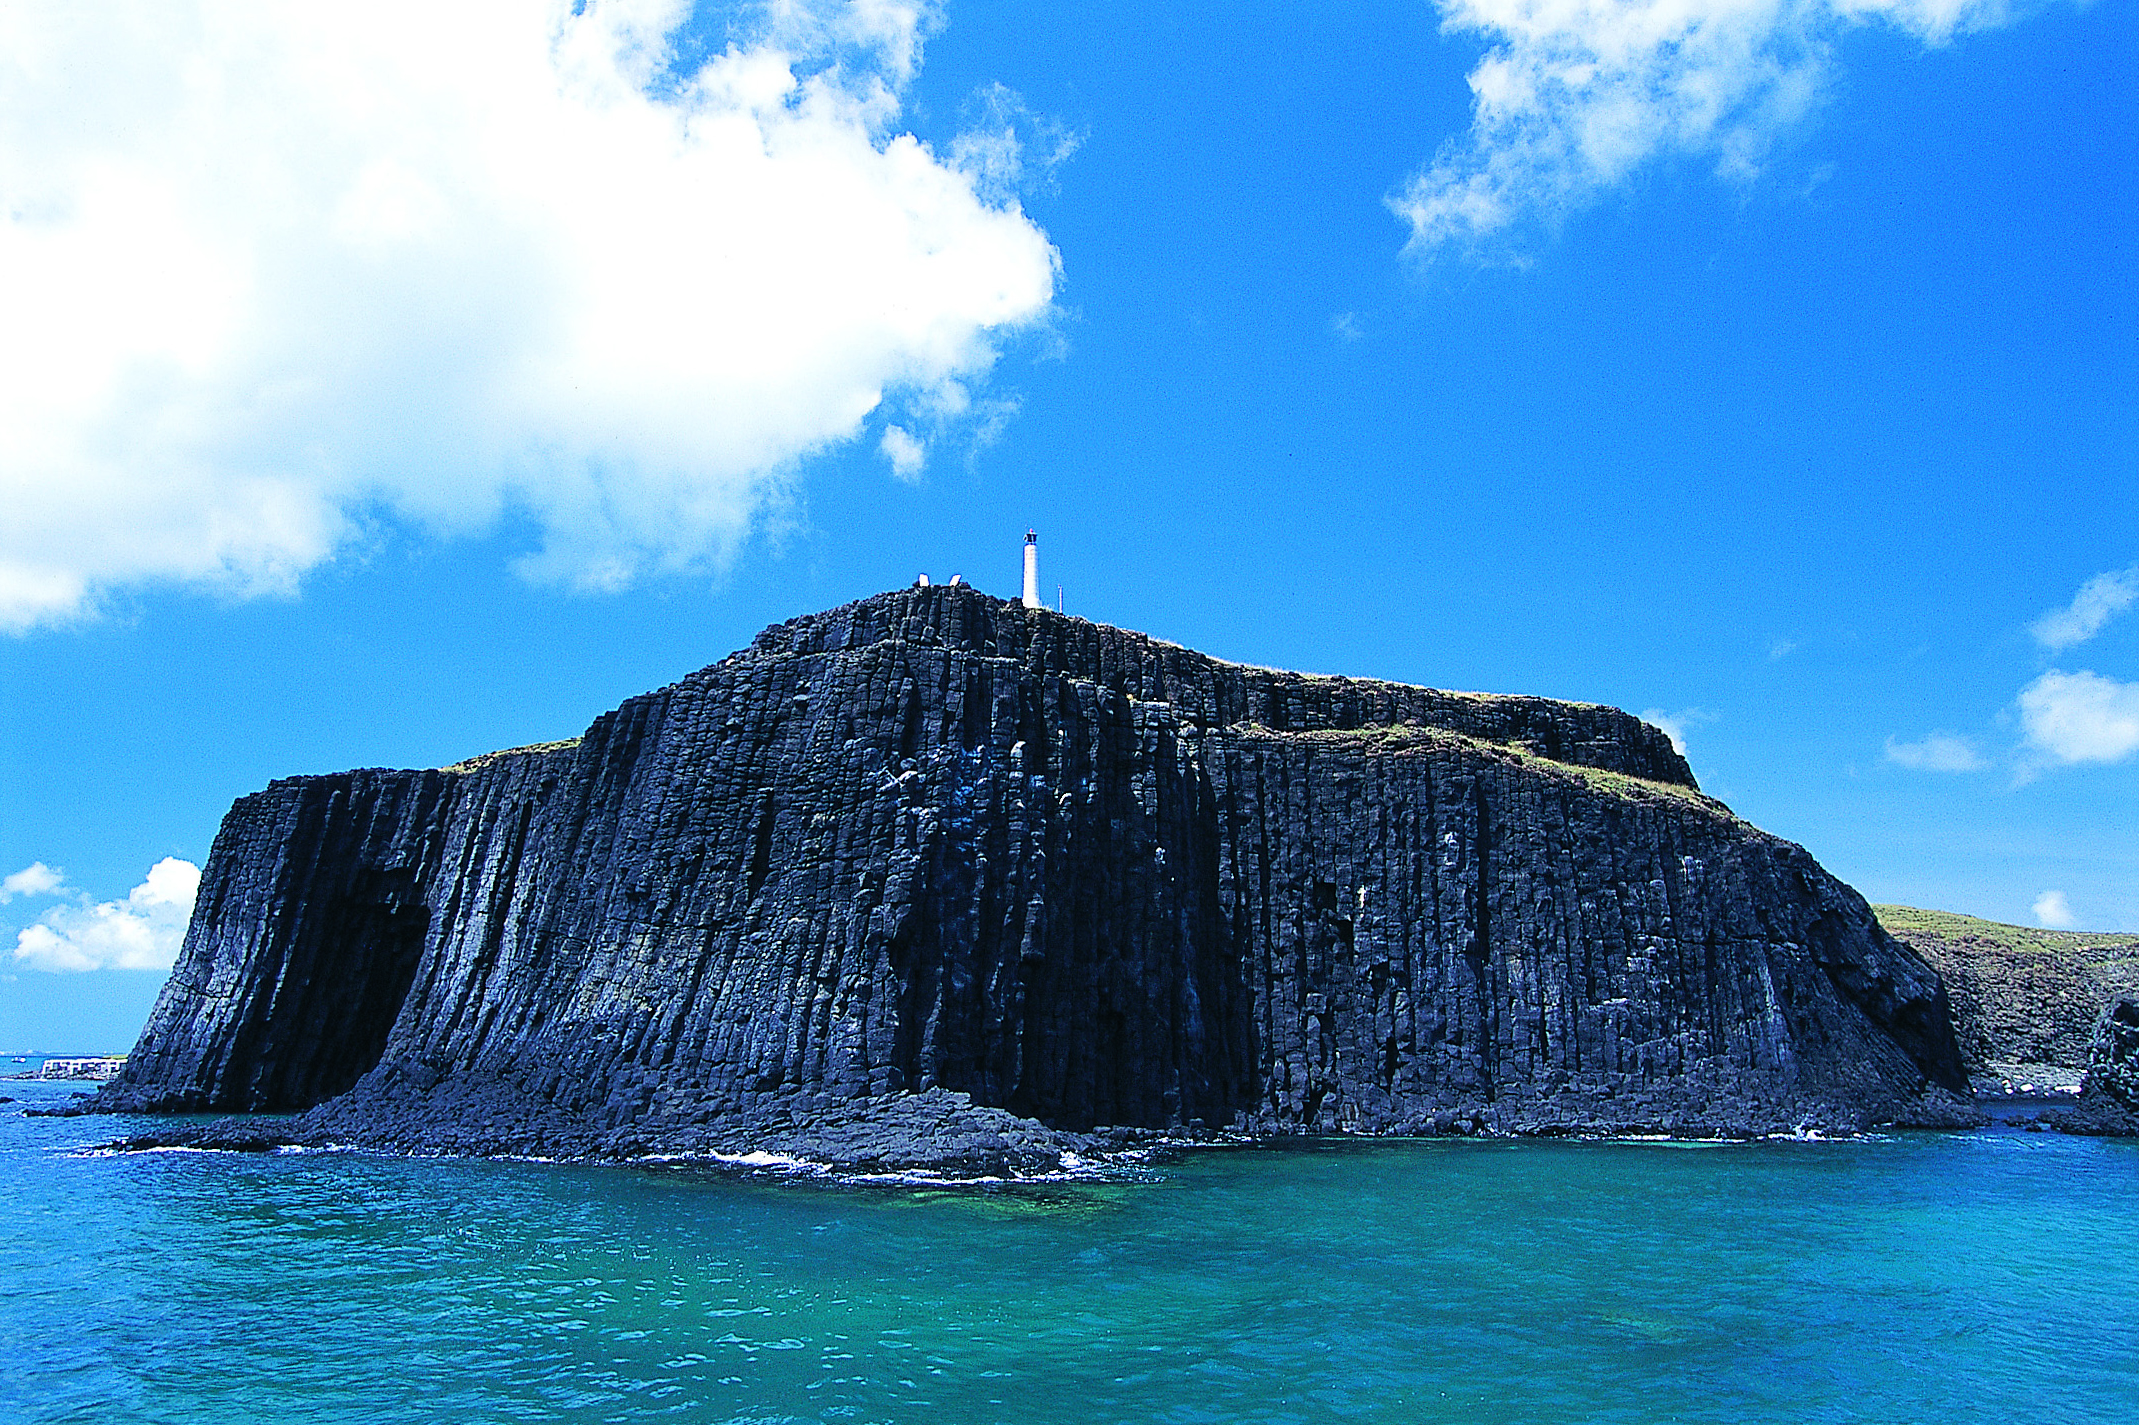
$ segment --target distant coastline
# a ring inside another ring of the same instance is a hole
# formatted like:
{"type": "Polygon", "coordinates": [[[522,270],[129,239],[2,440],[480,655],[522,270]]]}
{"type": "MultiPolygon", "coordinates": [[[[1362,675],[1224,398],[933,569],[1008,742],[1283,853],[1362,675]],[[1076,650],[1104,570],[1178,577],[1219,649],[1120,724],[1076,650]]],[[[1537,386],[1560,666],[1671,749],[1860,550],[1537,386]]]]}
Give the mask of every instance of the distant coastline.
{"type": "Polygon", "coordinates": [[[0,1077],[9,1080],[43,1080],[89,1082],[102,1082],[116,1077],[125,1067],[128,1055],[50,1055],[27,1054],[0,1056],[0,1077]]]}

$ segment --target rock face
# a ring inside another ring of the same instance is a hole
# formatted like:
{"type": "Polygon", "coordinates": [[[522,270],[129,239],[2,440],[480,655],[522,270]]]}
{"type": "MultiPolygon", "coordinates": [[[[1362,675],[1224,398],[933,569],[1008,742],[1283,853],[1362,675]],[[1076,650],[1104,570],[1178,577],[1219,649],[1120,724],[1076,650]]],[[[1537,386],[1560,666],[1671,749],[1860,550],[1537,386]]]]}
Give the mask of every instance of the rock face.
{"type": "Polygon", "coordinates": [[[1951,999],[1956,1039],[1978,1095],[2076,1091],[2088,1063],[2090,1048],[2105,1006],[2121,996],[2139,998],[2139,935],[2050,930],[2009,925],[1949,913],[1898,906],[1874,906],[1883,928],[1921,955],[1944,979],[1951,999]]]}
{"type": "Polygon", "coordinates": [[[2057,1119],[2057,1126],[2071,1132],[2115,1136],[2139,1136],[2139,998],[2119,997],[2102,1014],[2091,1043],[2086,1075],[2076,1110],[2057,1119]]]}
{"type": "Polygon", "coordinates": [[[1952,1118],[1967,1087],[1940,978],[1799,848],[1758,832],[1703,795],[1663,734],[1615,709],[1243,668],[1135,634],[949,587],[900,591],[768,629],[749,649],[602,717],[577,741],[490,755],[452,768],[291,778],[236,803],[215,842],[180,963],[103,1110],[312,1112],[312,1135],[450,1151],[624,1154],[820,1144],[843,1123],[890,1161],[884,1137],[952,1144],[910,1155],[959,1157],[992,1140],[1042,1158],[1096,1125],[1398,1132],[1754,1132],[1952,1118]]]}

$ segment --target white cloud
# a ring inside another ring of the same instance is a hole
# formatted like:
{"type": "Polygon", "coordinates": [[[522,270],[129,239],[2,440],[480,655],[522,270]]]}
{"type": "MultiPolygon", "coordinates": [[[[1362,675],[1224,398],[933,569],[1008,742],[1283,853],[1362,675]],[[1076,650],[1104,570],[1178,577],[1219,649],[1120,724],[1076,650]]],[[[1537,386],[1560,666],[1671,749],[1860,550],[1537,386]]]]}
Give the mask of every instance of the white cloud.
{"type": "Polygon", "coordinates": [[[2082,585],[2069,607],[2047,613],[2029,627],[2036,640],[2051,650],[2061,650],[2090,639],[2114,617],[2139,600],[2139,565],[2124,570],[2108,572],[2095,576],[2082,585]]]}
{"type": "Polygon", "coordinates": [[[35,924],[19,932],[13,961],[42,971],[69,972],[109,969],[165,970],[171,966],[181,946],[200,880],[200,869],[188,861],[168,857],[158,862],[124,901],[93,902],[86,894],[46,911],[35,924]]]}
{"type": "Polygon", "coordinates": [[[975,181],[977,190],[992,201],[1008,203],[1022,193],[1053,191],[1055,171],[1081,148],[1084,135],[1030,109],[1019,94],[998,82],[981,88],[963,110],[967,128],[949,146],[950,163],[975,181]]]}
{"type": "Polygon", "coordinates": [[[1913,743],[1898,742],[1890,736],[1886,740],[1884,754],[1886,760],[1914,769],[1944,772],[1959,772],[1977,770],[1987,765],[1970,739],[1938,730],[1913,743]]]}
{"type": "Polygon", "coordinates": [[[2124,683],[2086,671],[2070,674],[2052,669],[2022,689],[2018,699],[2026,745],[2055,762],[2065,764],[2119,762],[2139,749],[2139,684],[2124,683]]]}
{"type": "Polygon", "coordinates": [[[1640,719],[1665,732],[1674,750],[1683,756],[1687,753],[1686,738],[1692,727],[1715,720],[1712,714],[1698,707],[1683,709],[1676,713],[1668,713],[1658,708],[1647,709],[1639,714],[1640,719]]]}
{"type": "Polygon", "coordinates": [[[238,595],[285,590],[381,513],[446,534],[478,531],[517,507],[542,531],[524,572],[584,588],[616,587],[648,572],[716,568],[792,488],[800,460],[856,436],[884,404],[985,422],[1009,407],[974,399],[1007,334],[1047,320],[1057,256],[1000,185],[1017,166],[1002,137],[964,168],[896,129],[902,89],[918,66],[926,0],[767,0],[747,38],[682,74],[670,46],[685,0],[547,0],[266,7],[81,3],[0,7],[0,430],[0,630],[93,615],[102,591],[164,580],[210,585],[238,595]]]}
{"type": "Polygon", "coordinates": [[[1879,21],[1936,45],[1958,33],[2000,24],[2009,13],[2005,0],[1436,0],[1446,32],[1481,37],[1490,47],[1468,78],[1474,97],[1471,131],[1448,144],[1389,201],[1412,228],[1412,251],[1484,240],[1529,217],[1552,221],[1587,204],[1658,157],[1686,154],[1709,162],[1728,181],[1751,180],[1776,138],[1816,107],[1827,84],[1834,41],[1850,28],[1879,21]]]}
{"type": "Polygon", "coordinates": [[[927,452],[924,444],[898,425],[888,425],[878,447],[891,466],[894,475],[901,480],[911,483],[919,482],[926,464],[927,452]]]}
{"type": "Polygon", "coordinates": [[[0,880],[0,905],[5,905],[17,897],[39,896],[54,893],[63,883],[63,875],[39,861],[0,880]]]}
{"type": "Polygon", "coordinates": [[[2065,894],[2059,890],[2046,890],[2033,904],[2032,912],[2040,925],[2050,928],[2063,929],[2071,927],[2077,922],[2065,894]]]}

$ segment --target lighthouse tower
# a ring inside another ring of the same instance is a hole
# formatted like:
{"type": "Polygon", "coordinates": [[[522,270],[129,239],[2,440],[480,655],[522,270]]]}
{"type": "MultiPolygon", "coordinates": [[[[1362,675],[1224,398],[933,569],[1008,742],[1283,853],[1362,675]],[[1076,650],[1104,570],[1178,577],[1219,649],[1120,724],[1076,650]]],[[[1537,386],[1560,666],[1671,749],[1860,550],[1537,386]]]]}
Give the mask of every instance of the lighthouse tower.
{"type": "Polygon", "coordinates": [[[1045,607],[1039,593],[1037,539],[1035,530],[1028,529],[1024,551],[1022,605],[1027,608],[1040,608],[1045,607]]]}

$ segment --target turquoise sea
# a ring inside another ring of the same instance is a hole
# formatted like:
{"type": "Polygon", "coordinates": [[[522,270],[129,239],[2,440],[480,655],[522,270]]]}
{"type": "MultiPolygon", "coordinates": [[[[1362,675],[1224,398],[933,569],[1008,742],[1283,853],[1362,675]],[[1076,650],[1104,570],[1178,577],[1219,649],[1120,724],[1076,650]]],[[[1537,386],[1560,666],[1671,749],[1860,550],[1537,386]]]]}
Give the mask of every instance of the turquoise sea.
{"type": "MultiPolygon", "coordinates": [[[[841,1421],[868,1422],[1995,1421],[2023,1425],[2139,1419],[2139,1145],[2005,1131],[1716,1146],[1532,1142],[1345,1143],[1200,1152],[1112,1180],[954,1189],[750,1178],[683,1169],[425,1160],[334,1153],[80,1155],[128,1120],[23,1118],[0,1109],[0,1419],[28,1422],[841,1421]]],[[[65,1097],[66,1085],[7,1084],[0,1091],[34,1102],[65,1097]]]]}

